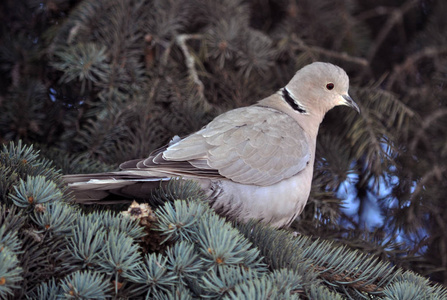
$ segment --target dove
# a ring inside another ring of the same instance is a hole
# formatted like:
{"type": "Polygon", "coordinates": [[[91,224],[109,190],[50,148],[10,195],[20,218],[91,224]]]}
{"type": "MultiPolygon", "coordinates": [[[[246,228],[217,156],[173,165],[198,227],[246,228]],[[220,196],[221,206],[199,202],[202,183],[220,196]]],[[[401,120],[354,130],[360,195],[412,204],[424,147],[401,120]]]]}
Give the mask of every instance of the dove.
{"type": "Polygon", "coordinates": [[[246,222],[253,219],[269,224],[274,227],[288,227],[302,211],[308,200],[311,189],[318,129],[327,111],[338,105],[346,105],[360,113],[359,107],[348,94],[349,86],[349,77],[343,69],[330,63],[314,62],[298,70],[289,83],[274,94],[250,106],[233,109],[218,116],[200,130],[183,138],[176,137],[167,145],[151,153],[147,158],[128,161],[120,165],[121,171],[95,174],[65,175],[64,179],[79,203],[95,203],[112,194],[135,199],[149,198],[152,189],[174,178],[179,178],[197,181],[206,196],[211,207],[231,220],[246,222]]]}

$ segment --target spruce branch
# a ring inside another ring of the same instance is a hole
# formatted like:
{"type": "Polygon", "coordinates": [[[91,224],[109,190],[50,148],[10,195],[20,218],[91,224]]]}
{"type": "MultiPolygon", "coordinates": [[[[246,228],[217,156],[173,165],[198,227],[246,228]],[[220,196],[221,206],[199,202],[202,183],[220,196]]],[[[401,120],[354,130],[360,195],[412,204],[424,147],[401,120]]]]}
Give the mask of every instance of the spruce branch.
{"type": "Polygon", "coordinates": [[[442,109],[443,108],[440,109],[432,112],[430,115],[426,116],[422,122],[421,126],[416,133],[413,138],[411,142],[409,147],[412,153],[413,152],[414,153],[418,144],[420,140],[421,139],[425,138],[425,134],[427,130],[432,124],[432,123],[437,121],[441,118],[447,115],[447,110],[446,108],[442,109]]]}
{"type": "Polygon", "coordinates": [[[93,212],[87,216],[87,219],[92,222],[99,222],[104,229],[108,232],[114,231],[119,231],[125,233],[129,237],[133,239],[137,240],[145,236],[145,233],[143,232],[144,228],[140,226],[137,220],[130,218],[125,217],[115,212],[109,211],[105,211],[93,212]]]}
{"type": "Polygon", "coordinates": [[[160,187],[152,192],[150,202],[151,206],[156,208],[161,206],[168,202],[173,202],[176,200],[182,200],[193,199],[200,202],[206,200],[206,196],[200,188],[199,184],[195,181],[191,180],[185,180],[178,178],[171,178],[165,187],[161,183],[160,187]]]}
{"type": "Polygon", "coordinates": [[[110,66],[108,62],[108,56],[105,47],[92,43],[84,44],[80,43],[55,52],[56,61],[52,65],[59,70],[64,72],[59,81],[67,83],[77,79],[81,82],[81,94],[83,94],[87,88],[90,90],[93,83],[98,84],[102,82],[105,82],[110,75],[110,66]]]}
{"type": "Polygon", "coordinates": [[[197,280],[198,275],[203,273],[203,263],[195,249],[193,244],[187,241],[181,241],[172,246],[167,249],[166,254],[168,260],[167,267],[172,273],[176,275],[178,279],[182,284],[186,285],[190,282],[197,280]]]}
{"type": "Polygon", "coordinates": [[[441,55],[447,53],[447,46],[428,46],[406,57],[405,61],[402,63],[394,66],[391,74],[390,74],[386,84],[386,89],[391,90],[398,79],[404,75],[407,75],[410,70],[414,71],[414,69],[419,61],[426,58],[434,59],[441,55]]]}
{"type": "Polygon", "coordinates": [[[106,280],[105,276],[99,273],[90,271],[78,271],[64,278],[61,283],[62,296],[66,297],[68,299],[105,299],[110,297],[110,283],[106,280]]]}
{"type": "Polygon", "coordinates": [[[14,245],[19,243],[16,232],[14,235],[8,236],[5,233],[5,226],[1,226],[0,229],[0,297],[5,299],[9,296],[14,296],[14,291],[21,288],[19,284],[23,279],[22,275],[23,273],[20,263],[17,256],[17,249],[14,249],[14,245]]]}
{"type": "Polygon", "coordinates": [[[154,292],[154,299],[167,300],[192,300],[196,299],[186,287],[182,286],[176,286],[166,293],[154,292]]]}
{"type": "MultiPolygon", "coordinates": [[[[22,253],[21,248],[21,242],[19,239],[17,229],[15,231],[11,231],[7,230],[7,228],[6,224],[4,224],[0,226],[0,250],[8,249],[11,252],[8,254],[17,255],[21,253],[22,253]]],[[[2,270],[5,271],[5,269],[2,270]]],[[[6,253],[5,256],[6,258],[6,253]]]]}
{"type": "Polygon", "coordinates": [[[197,12],[196,16],[198,22],[213,26],[219,23],[220,20],[227,20],[234,19],[241,23],[244,27],[248,27],[250,19],[250,8],[249,3],[247,3],[242,0],[225,0],[221,1],[205,0],[200,0],[196,1],[192,1],[192,11],[197,12]]]}
{"type": "Polygon", "coordinates": [[[203,282],[202,286],[205,292],[205,298],[240,299],[299,299],[298,291],[302,290],[299,276],[291,271],[285,269],[276,271],[272,273],[265,273],[239,267],[224,268],[220,267],[216,270],[212,270],[203,277],[203,282]]]}
{"type": "Polygon", "coordinates": [[[244,31],[241,35],[241,40],[238,54],[235,60],[235,64],[237,67],[239,72],[244,75],[245,80],[249,78],[253,71],[262,77],[267,77],[267,73],[273,65],[274,60],[277,55],[277,51],[273,45],[273,40],[267,35],[260,31],[250,29],[244,31]]]}
{"type": "Polygon", "coordinates": [[[16,293],[17,297],[26,293],[32,290],[40,283],[49,280],[54,277],[61,278],[77,270],[76,262],[72,257],[70,252],[67,247],[68,243],[65,237],[61,235],[51,234],[44,234],[34,229],[30,230],[23,230],[20,234],[20,238],[23,243],[22,252],[19,257],[24,273],[21,292],[16,293]]]}
{"type": "Polygon", "coordinates": [[[62,294],[62,287],[57,284],[55,279],[54,278],[46,282],[44,282],[40,284],[31,292],[26,295],[27,299],[41,299],[56,300],[60,299],[60,298],[62,294]]]}
{"type": "Polygon", "coordinates": [[[250,282],[257,279],[261,276],[257,271],[250,269],[246,269],[242,267],[235,266],[231,267],[225,267],[219,266],[219,267],[209,270],[202,278],[201,286],[203,290],[203,294],[208,298],[222,298],[226,296],[228,297],[232,292],[234,293],[236,288],[243,283],[250,282]]]}
{"type": "Polygon", "coordinates": [[[10,207],[5,204],[0,204],[0,226],[4,226],[5,230],[10,233],[17,232],[23,227],[26,221],[26,216],[22,210],[15,206],[11,205],[11,207],[10,207]]]}
{"type": "MultiPolygon", "coordinates": [[[[70,201],[70,196],[64,193],[66,189],[61,180],[61,176],[60,172],[54,168],[52,162],[43,158],[39,158],[39,151],[34,150],[33,146],[23,145],[21,139],[16,143],[10,142],[8,148],[5,144],[0,152],[0,169],[3,175],[0,179],[0,194],[5,202],[11,201],[12,202],[18,187],[24,184],[20,192],[25,192],[26,186],[30,187],[30,192],[39,186],[33,186],[32,182],[39,183],[41,187],[34,191],[41,194],[45,189],[48,190],[50,188],[43,183],[46,181],[51,182],[52,189],[56,189],[60,192],[61,200],[66,201],[70,201]],[[28,180],[28,177],[35,178],[25,184],[24,178],[28,180]]],[[[25,205],[25,202],[21,201],[22,205],[25,205]]]]}
{"type": "Polygon", "coordinates": [[[402,273],[397,276],[395,281],[388,285],[383,291],[384,299],[388,300],[409,299],[434,299],[439,300],[447,298],[447,290],[444,286],[438,285],[432,285],[429,280],[410,271],[407,271],[402,273]]]}
{"type": "Polygon", "coordinates": [[[184,201],[177,200],[172,203],[167,203],[156,211],[156,215],[159,221],[159,230],[162,231],[162,234],[167,236],[163,243],[169,240],[175,241],[178,240],[188,240],[193,241],[197,224],[199,222],[199,218],[205,213],[206,209],[205,205],[203,203],[197,202],[188,203],[184,201]]]}
{"type": "Polygon", "coordinates": [[[123,283],[123,276],[135,269],[141,262],[141,259],[139,251],[139,246],[135,244],[133,239],[128,236],[125,232],[121,232],[114,230],[109,232],[105,241],[105,246],[100,255],[101,256],[98,262],[99,266],[99,270],[106,273],[112,279],[115,295],[118,295],[123,283]]]}
{"type": "Polygon", "coordinates": [[[116,230],[113,230],[108,233],[105,243],[105,249],[101,254],[101,258],[99,262],[100,268],[103,271],[112,276],[116,283],[115,288],[115,292],[117,292],[117,285],[119,281],[119,277],[125,274],[136,267],[141,261],[139,254],[139,246],[134,243],[133,239],[128,236],[125,232],[120,232],[116,230]]]}
{"type": "Polygon", "coordinates": [[[389,264],[381,262],[376,258],[367,256],[356,251],[349,250],[345,247],[334,246],[332,242],[316,240],[312,242],[310,238],[303,236],[293,238],[291,234],[283,231],[276,231],[263,224],[253,224],[238,225],[239,230],[255,245],[260,249],[261,253],[270,266],[275,269],[286,268],[293,270],[303,277],[302,283],[308,294],[310,285],[315,281],[311,274],[321,279],[334,291],[341,291],[345,294],[356,297],[367,298],[366,294],[375,295],[381,295],[384,287],[395,279],[402,271],[397,271],[389,264]]]}
{"type": "Polygon", "coordinates": [[[240,40],[245,27],[241,27],[241,22],[235,18],[229,20],[225,19],[220,19],[216,25],[208,28],[205,34],[205,39],[207,47],[209,50],[209,57],[216,60],[220,68],[223,69],[225,65],[234,60],[240,47],[240,40]]]}
{"type": "Polygon", "coordinates": [[[78,217],[79,213],[77,209],[65,203],[61,202],[53,202],[55,203],[43,204],[39,209],[35,209],[32,213],[31,218],[41,231],[47,233],[59,235],[69,236],[72,231],[74,221],[78,217]]]}
{"type": "Polygon", "coordinates": [[[15,193],[8,194],[10,199],[11,199],[13,203],[19,207],[26,208],[33,207],[38,204],[45,204],[43,203],[58,201],[62,199],[62,193],[55,183],[47,180],[44,176],[28,176],[26,180],[20,179],[18,186],[14,186],[15,193]]]}
{"type": "Polygon", "coordinates": [[[147,254],[142,263],[141,263],[129,272],[124,274],[124,277],[133,282],[140,284],[142,286],[137,287],[135,291],[146,291],[146,298],[148,298],[152,293],[164,291],[165,292],[169,292],[170,288],[173,287],[178,277],[173,272],[168,270],[167,263],[167,258],[159,254],[147,254]]]}
{"type": "Polygon", "coordinates": [[[3,112],[0,116],[0,135],[2,135],[4,139],[9,140],[25,139],[29,140],[33,137],[41,137],[45,131],[45,125],[49,121],[45,119],[45,105],[48,101],[48,97],[45,85],[40,81],[35,79],[31,79],[23,83],[18,87],[13,88],[6,98],[4,103],[0,103],[0,108],[3,112]]]}
{"type": "Polygon", "coordinates": [[[197,230],[198,247],[201,251],[203,263],[209,268],[215,268],[221,266],[241,266],[254,269],[265,270],[266,266],[262,263],[262,259],[258,249],[252,247],[252,244],[240,234],[240,232],[233,228],[230,224],[225,222],[224,220],[213,212],[209,211],[204,216],[203,220],[199,222],[197,230]]]}
{"type": "Polygon", "coordinates": [[[429,170],[424,174],[422,176],[415,186],[410,198],[410,200],[419,198],[421,192],[425,189],[426,184],[434,179],[441,181],[443,177],[443,174],[446,174],[447,170],[447,166],[446,165],[442,165],[434,164],[430,170],[429,170]]]}
{"type": "Polygon", "coordinates": [[[104,241],[106,238],[106,232],[98,221],[88,216],[83,215],[78,217],[78,219],[72,231],[72,233],[68,239],[69,242],[68,247],[73,258],[80,263],[82,269],[94,269],[103,255],[104,248],[104,241]]]}
{"type": "Polygon", "coordinates": [[[189,75],[195,84],[196,84],[198,93],[202,102],[204,106],[204,110],[207,111],[211,109],[211,107],[208,101],[205,96],[204,91],[204,85],[202,81],[201,81],[199,77],[196,69],[195,64],[196,59],[194,57],[190,52],[186,43],[188,40],[195,39],[202,40],[204,35],[198,34],[180,34],[174,39],[182,51],[185,58],[186,66],[187,66],[189,75]]]}
{"type": "Polygon", "coordinates": [[[291,39],[295,42],[292,47],[297,50],[311,53],[315,53],[326,56],[332,58],[356,64],[362,67],[366,67],[369,66],[369,61],[365,58],[353,56],[345,52],[333,51],[328,49],[313,45],[308,45],[301,39],[294,34],[291,39]]]}
{"type": "Polygon", "coordinates": [[[340,300],[345,299],[339,294],[332,291],[325,286],[323,285],[319,285],[315,284],[310,287],[309,292],[309,298],[311,299],[315,299],[340,300]]]}
{"type": "Polygon", "coordinates": [[[53,162],[57,169],[60,169],[61,174],[77,174],[101,172],[106,172],[115,170],[115,166],[108,165],[99,161],[88,157],[88,153],[74,154],[70,154],[65,151],[61,149],[48,148],[39,144],[39,149],[41,156],[45,157],[53,162]]]}
{"type": "Polygon", "coordinates": [[[366,56],[368,62],[370,63],[375,56],[378,50],[382,45],[382,44],[391,31],[392,28],[403,21],[403,16],[407,13],[412,9],[415,8],[418,1],[416,0],[408,0],[398,8],[395,8],[389,11],[389,15],[387,20],[384,24],[371,47],[370,48],[366,56]]]}

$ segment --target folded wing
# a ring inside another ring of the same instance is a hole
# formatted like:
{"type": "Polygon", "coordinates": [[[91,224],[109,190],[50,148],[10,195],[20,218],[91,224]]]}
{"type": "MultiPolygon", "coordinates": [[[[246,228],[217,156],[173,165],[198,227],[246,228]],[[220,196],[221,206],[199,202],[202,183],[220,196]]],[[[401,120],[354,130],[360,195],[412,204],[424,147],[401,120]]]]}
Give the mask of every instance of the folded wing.
{"type": "Polygon", "coordinates": [[[277,183],[298,173],[304,169],[311,158],[307,135],[299,124],[287,114],[265,107],[251,106],[230,111],[219,116],[201,130],[179,141],[153,152],[149,158],[139,161],[131,161],[121,165],[122,169],[145,170],[156,169],[171,176],[186,176],[213,178],[226,178],[238,183],[265,186],[277,183]]]}

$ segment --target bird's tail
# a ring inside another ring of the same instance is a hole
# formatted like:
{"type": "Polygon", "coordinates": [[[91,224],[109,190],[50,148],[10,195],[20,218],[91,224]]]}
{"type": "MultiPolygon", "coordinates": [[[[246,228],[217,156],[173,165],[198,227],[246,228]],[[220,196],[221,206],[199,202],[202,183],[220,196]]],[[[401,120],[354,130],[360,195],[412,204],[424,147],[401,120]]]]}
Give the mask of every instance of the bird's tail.
{"type": "Polygon", "coordinates": [[[88,204],[113,204],[130,202],[135,199],[144,199],[150,197],[152,191],[171,179],[167,177],[140,175],[134,173],[119,171],[121,172],[114,172],[90,174],[84,174],[66,175],[62,177],[69,189],[74,195],[77,203],[88,204]]]}

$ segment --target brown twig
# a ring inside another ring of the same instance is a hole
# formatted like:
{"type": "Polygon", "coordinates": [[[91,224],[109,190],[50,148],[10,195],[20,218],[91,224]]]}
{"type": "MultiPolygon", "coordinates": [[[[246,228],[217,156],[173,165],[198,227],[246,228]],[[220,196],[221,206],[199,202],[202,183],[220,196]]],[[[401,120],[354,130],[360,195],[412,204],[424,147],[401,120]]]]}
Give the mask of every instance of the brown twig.
{"type": "Polygon", "coordinates": [[[406,58],[406,60],[401,64],[393,66],[393,70],[389,78],[386,87],[387,90],[390,90],[393,86],[399,75],[405,71],[406,71],[416,64],[416,62],[424,58],[434,57],[440,54],[447,53],[447,46],[442,47],[431,46],[423,48],[419,51],[414,53],[406,58]]]}
{"type": "Polygon", "coordinates": [[[411,151],[414,152],[417,145],[419,141],[424,135],[425,132],[433,122],[446,115],[447,115],[447,108],[443,108],[445,109],[436,110],[431,114],[426,117],[422,123],[422,125],[415,135],[414,138],[411,143],[410,146],[411,151]]]}
{"type": "Polygon", "coordinates": [[[305,43],[302,40],[295,36],[293,39],[296,42],[295,49],[303,51],[307,51],[322,54],[331,57],[339,59],[353,63],[363,66],[368,66],[368,62],[366,59],[359,57],[355,57],[350,55],[345,52],[339,52],[326,49],[316,46],[310,46],[305,43]]]}
{"type": "Polygon", "coordinates": [[[364,20],[373,18],[379,16],[390,14],[393,10],[394,9],[389,7],[383,6],[377,6],[372,9],[362,12],[356,16],[356,19],[359,21],[364,21],[364,20]]]}
{"type": "MultiPolygon", "coordinates": [[[[379,292],[383,291],[383,288],[373,283],[368,284],[364,281],[360,281],[354,276],[356,275],[351,276],[347,276],[345,272],[338,273],[325,267],[316,265],[318,266],[314,266],[314,269],[319,272],[319,277],[320,277],[330,282],[336,281],[344,281],[345,285],[363,292],[371,293],[374,292],[379,292]]],[[[362,272],[358,272],[359,275],[362,275],[362,272]]]]}
{"type": "Polygon", "coordinates": [[[410,199],[414,199],[419,193],[421,193],[425,185],[434,177],[439,180],[443,179],[442,178],[442,174],[446,172],[447,168],[442,166],[436,165],[434,165],[430,170],[423,175],[421,179],[417,184],[413,192],[410,197],[410,199]]]}
{"type": "Polygon", "coordinates": [[[195,67],[195,60],[193,56],[190,52],[186,43],[187,40],[194,39],[201,39],[204,37],[199,34],[181,34],[176,37],[176,43],[181,49],[185,58],[189,74],[192,79],[197,86],[200,97],[204,100],[203,103],[205,106],[205,110],[209,110],[211,106],[209,104],[204,94],[204,84],[200,79],[198,75],[197,71],[195,67]]]}
{"type": "Polygon", "coordinates": [[[409,0],[398,8],[391,9],[391,11],[387,11],[382,8],[381,10],[386,13],[387,12],[389,13],[389,17],[377,36],[374,42],[367,55],[368,62],[371,62],[375,56],[378,50],[381,46],[386,37],[388,36],[392,28],[397,24],[402,22],[403,17],[408,11],[414,7],[418,0],[409,0]]]}

